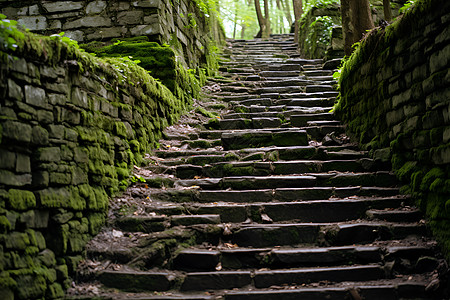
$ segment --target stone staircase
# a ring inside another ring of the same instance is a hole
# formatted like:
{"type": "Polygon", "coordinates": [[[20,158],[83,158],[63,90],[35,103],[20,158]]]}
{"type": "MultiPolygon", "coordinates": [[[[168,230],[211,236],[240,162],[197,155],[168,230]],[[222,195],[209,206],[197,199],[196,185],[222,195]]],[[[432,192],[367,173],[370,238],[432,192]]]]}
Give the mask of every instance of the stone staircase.
{"type": "Polygon", "coordinates": [[[221,112],[220,118],[193,120],[168,128],[160,149],[155,152],[148,167],[134,170],[140,179],[120,197],[112,200],[108,227],[88,244],[87,259],[80,267],[78,282],[68,293],[68,298],[144,299],[438,299],[440,271],[446,265],[437,252],[435,242],[429,237],[426,225],[410,197],[399,193],[398,183],[387,165],[372,159],[345,136],[343,126],[330,112],[337,96],[331,70],[320,60],[299,59],[292,35],[274,35],[268,40],[232,40],[220,67],[222,76],[212,79],[208,88],[210,100],[200,104],[205,110],[221,112]]]}

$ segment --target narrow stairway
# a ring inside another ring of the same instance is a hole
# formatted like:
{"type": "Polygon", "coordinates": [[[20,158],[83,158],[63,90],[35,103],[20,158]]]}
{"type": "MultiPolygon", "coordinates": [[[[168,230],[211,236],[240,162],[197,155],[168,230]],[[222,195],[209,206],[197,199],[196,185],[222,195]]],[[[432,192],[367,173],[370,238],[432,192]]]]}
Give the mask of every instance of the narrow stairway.
{"type": "Polygon", "coordinates": [[[374,161],[345,136],[343,125],[334,119],[331,109],[337,96],[331,70],[320,60],[307,60],[298,57],[292,35],[275,35],[267,40],[232,40],[221,64],[221,76],[211,80],[206,88],[210,101],[200,103],[206,110],[219,111],[222,115],[196,127],[185,123],[168,128],[160,149],[155,152],[148,167],[135,171],[142,178],[111,204],[108,227],[87,246],[87,260],[80,266],[79,283],[69,291],[69,297],[76,298],[88,295],[109,299],[374,299],[438,299],[440,269],[444,268],[445,262],[438,254],[436,244],[430,237],[425,223],[409,196],[400,195],[398,183],[388,165],[374,161]]]}

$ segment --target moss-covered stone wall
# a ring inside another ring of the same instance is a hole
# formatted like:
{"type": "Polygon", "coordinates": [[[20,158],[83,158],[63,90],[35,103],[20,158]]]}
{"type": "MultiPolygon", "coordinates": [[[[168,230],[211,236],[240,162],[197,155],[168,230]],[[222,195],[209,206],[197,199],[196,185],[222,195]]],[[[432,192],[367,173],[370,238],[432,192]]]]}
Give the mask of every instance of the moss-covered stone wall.
{"type": "Polygon", "coordinates": [[[79,42],[87,43],[93,41],[108,41],[112,39],[117,39],[141,36],[146,36],[152,41],[158,42],[160,45],[169,44],[175,48],[179,54],[178,58],[186,67],[195,68],[209,62],[208,54],[214,51],[215,43],[220,44],[225,38],[224,32],[219,23],[214,12],[215,8],[210,7],[201,0],[194,1],[186,0],[127,0],[123,1],[89,0],[55,1],[13,0],[15,1],[0,1],[0,12],[10,18],[18,21],[33,32],[45,35],[56,34],[62,32],[67,36],[79,42]]]}
{"type": "Polygon", "coordinates": [[[450,258],[450,71],[450,2],[446,0],[421,0],[399,20],[384,29],[379,28],[371,32],[344,65],[340,80],[340,99],[334,112],[347,124],[348,132],[379,160],[391,163],[398,177],[405,185],[404,192],[413,194],[417,200],[417,204],[425,213],[434,234],[442,244],[448,258],[450,258]]]}
{"type": "Polygon", "coordinates": [[[71,281],[69,277],[79,263],[85,243],[104,225],[109,196],[126,187],[131,168],[143,161],[143,156],[156,142],[164,128],[175,121],[188,104],[177,98],[163,85],[150,76],[148,72],[129,60],[118,58],[99,59],[77,49],[76,45],[63,43],[60,37],[43,37],[29,33],[22,37],[16,37],[18,49],[7,53],[0,50],[0,299],[49,299],[62,298],[71,281]]]}

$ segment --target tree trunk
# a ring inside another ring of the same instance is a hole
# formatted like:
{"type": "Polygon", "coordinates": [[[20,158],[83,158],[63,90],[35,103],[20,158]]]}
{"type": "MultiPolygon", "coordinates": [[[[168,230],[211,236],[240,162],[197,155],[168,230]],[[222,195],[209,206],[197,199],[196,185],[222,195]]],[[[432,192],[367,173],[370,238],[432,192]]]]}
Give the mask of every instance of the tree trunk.
{"type": "Polygon", "coordinates": [[[293,6],[295,21],[294,19],[295,24],[294,38],[295,43],[298,43],[299,35],[299,23],[301,16],[303,12],[302,7],[302,0],[293,0],[293,6]]]}
{"type": "Polygon", "coordinates": [[[371,11],[370,9],[369,0],[341,0],[341,8],[342,22],[344,38],[344,51],[346,56],[348,56],[353,52],[352,45],[362,39],[367,30],[374,28],[371,11]]]}
{"type": "Polygon", "coordinates": [[[384,13],[384,17],[387,22],[390,22],[392,19],[392,14],[391,10],[390,1],[388,0],[383,0],[384,13]]]}
{"type": "Polygon", "coordinates": [[[257,14],[257,18],[260,29],[256,37],[262,37],[262,36],[265,31],[266,26],[264,17],[263,17],[259,0],[254,0],[256,13],[257,14]]]}
{"type": "Polygon", "coordinates": [[[292,26],[292,17],[289,2],[289,0],[281,0],[281,4],[285,13],[286,17],[287,20],[290,26],[292,26]]]}
{"type": "Polygon", "coordinates": [[[265,26],[265,31],[262,36],[264,38],[268,38],[271,32],[270,23],[269,6],[269,0],[264,0],[264,6],[265,22],[266,28],[265,26]]]}

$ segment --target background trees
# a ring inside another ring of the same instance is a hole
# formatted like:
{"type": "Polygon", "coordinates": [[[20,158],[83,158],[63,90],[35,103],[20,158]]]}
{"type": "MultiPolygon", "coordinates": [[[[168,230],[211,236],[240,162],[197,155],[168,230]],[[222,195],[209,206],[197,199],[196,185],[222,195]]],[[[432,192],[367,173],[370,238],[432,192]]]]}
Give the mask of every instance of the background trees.
{"type": "Polygon", "coordinates": [[[366,32],[368,30],[374,28],[374,26],[372,18],[372,14],[370,9],[369,0],[341,0],[341,5],[342,23],[344,39],[344,51],[346,56],[350,55],[352,51],[352,45],[360,40],[366,32]]]}

